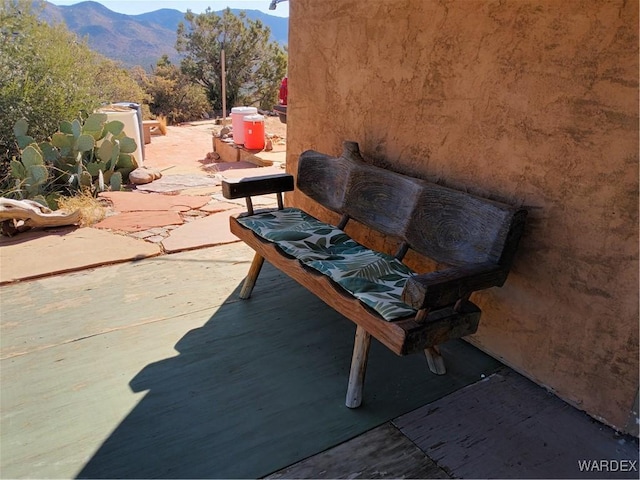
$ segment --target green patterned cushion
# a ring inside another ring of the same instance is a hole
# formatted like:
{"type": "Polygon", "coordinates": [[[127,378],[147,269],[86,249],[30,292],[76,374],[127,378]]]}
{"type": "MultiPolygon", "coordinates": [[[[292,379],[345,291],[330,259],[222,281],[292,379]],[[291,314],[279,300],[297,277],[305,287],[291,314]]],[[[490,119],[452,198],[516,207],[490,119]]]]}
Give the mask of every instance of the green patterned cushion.
{"type": "Polygon", "coordinates": [[[359,247],[359,244],[352,240],[348,235],[332,226],[324,223],[298,209],[288,208],[281,210],[276,210],[237,219],[241,224],[255,232],[260,236],[277,244],[283,251],[304,263],[315,260],[326,259],[334,255],[339,255],[342,251],[359,247]]]}
{"type": "Polygon", "coordinates": [[[415,310],[401,302],[401,294],[406,280],[415,273],[395,258],[388,255],[370,250],[351,239],[345,232],[318,220],[295,207],[286,209],[260,213],[252,216],[238,218],[239,222],[263,238],[275,243],[286,253],[297,259],[304,264],[326,275],[354,296],[377,312],[386,320],[392,320],[415,314],[415,310]]]}

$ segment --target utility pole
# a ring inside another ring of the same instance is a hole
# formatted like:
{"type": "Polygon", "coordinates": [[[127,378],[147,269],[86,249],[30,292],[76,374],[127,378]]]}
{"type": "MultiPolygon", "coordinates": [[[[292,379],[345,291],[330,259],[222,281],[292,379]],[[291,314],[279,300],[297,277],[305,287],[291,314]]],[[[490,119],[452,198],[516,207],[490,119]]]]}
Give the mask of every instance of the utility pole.
{"type": "Polygon", "coordinates": [[[226,69],[225,52],[223,48],[221,51],[221,65],[222,73],[221,77],[222,89],[222,98],[223,120],[223,125],[227,117],[226,100],[226,69]]]}

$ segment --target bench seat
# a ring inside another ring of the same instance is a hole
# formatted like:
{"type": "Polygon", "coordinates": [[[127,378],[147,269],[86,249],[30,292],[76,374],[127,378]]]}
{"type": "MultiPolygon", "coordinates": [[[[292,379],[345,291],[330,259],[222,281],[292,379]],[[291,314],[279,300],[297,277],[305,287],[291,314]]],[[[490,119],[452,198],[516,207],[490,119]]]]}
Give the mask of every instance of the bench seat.
{"type": "Polygon", "coordinates": [[[330,278],[334,282],[388,321],[415,315],[417,311],[402,301],[402,292],[407,280],[416,274],[411,269],[390,255],[368,249],[351,239],[344,231],[316,219],[310,215],[296,208],[286,209],[260,213],[237,219],[240,224],[250,229],[264,239],[273,242],[285,253],[295,258],[304,265],[314,269],[330,278]]]}
{"type": "Polygon", "coordinates": [[[415,316],[389,321],[384,320],[380,315],[334,282],[327,276],[314,269],[308,267],[287,254],[273,242],[263,238],[250,229],[241,224],[242,217],[231,216],[230,221],[230,231],[253,249],[256,253],[239,297],[246,300],[250,297],[264,260],[268,259],[271,264],[309,290],[331,307],[370,333],[395,354],[400,355],[422,352],[426,347],[439,345],[450,339],[450,335],[455,332],[456,338],[472,334],[477,330],[480,314],[479,308],[470,301],[464,302],[458,312],[454,312],[453,306],[429,313],[428,321],[418,321],[415,316]]]}

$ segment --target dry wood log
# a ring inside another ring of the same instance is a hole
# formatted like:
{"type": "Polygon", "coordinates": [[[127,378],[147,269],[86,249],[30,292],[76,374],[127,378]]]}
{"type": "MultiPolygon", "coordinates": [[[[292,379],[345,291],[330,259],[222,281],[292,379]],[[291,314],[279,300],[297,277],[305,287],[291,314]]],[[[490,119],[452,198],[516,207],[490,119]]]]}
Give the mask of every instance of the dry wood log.
{"type": "Polygon", "coordinates": [[[54,211],[32,200],[16,200],[0,197],[0,221],[15,220],[23,220],[25,227],[51,227],[78,224],[81,218],[81,214],[79,210],[71,213],[58,211],[54,211]]]}

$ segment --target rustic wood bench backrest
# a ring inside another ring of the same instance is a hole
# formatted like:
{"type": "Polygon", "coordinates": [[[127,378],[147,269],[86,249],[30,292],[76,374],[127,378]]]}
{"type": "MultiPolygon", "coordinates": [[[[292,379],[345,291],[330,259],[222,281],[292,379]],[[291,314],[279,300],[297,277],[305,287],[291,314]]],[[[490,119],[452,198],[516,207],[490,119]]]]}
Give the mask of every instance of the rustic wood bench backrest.
{"type": "Polygon", "coordinates": [[[440,263],[454,266],[485,263],[509,266],[515,246],[509,246],[511,237],[519,237],[519,232],[512,232],[512,227],[523,222],[516,221],[520,211],[513,207],[367,164],[362,161],[357,145],[352,142],[345,142],[345,150],[341,157],[328,160],[326,155],[311,151],[304,152],[299,159],[297,182],[298,188],[308,196],[329,209],[349,217],[375,230],[398,239],[412,249],[440,263]]]}

